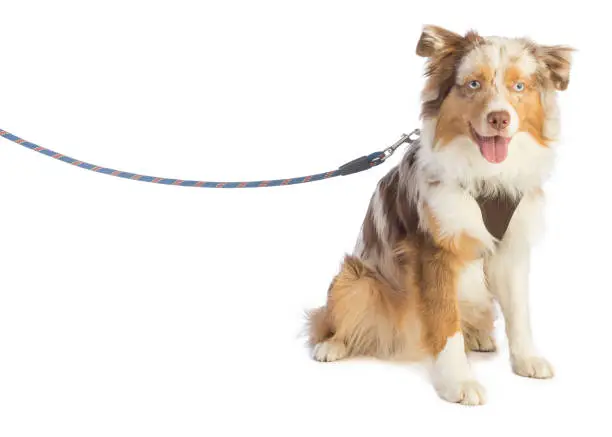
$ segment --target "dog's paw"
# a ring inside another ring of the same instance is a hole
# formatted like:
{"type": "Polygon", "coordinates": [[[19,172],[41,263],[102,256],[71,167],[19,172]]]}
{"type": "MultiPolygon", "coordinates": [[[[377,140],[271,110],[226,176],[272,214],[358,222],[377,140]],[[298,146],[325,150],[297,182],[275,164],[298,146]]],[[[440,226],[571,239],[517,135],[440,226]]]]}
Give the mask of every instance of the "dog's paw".
{"type": "Polygon", "coordinates": [[[511,358],[512,370],[518,375],[531,378],[544,379],[552,378],[554,375],[554,370],[551,364],[546,359],[536,356],[530,356],[526,357],[522,356],[514,356],[511,358]]]}
{"type": "Polygon", "coordinates": [[[347,348],[344,343],[337,341],[329,340],[316,344],[313,349],[313,358],[318,361],[323,362],[330,362],[339,360],[345,358],[348,354],[347,348]]]}
{"type": "Polygon", "coordinates": [[[481,228],[471,234],[470,236],[476,239],[480,243],[478,248],[479,252],[479,258],[486,257],[490,256],[494,254],[498,246],[499,240],[494,237],[490,234],[486,228],[481,228]]]}
{"type": "Polygon", "coordinates": [[[467,380],[450,383],[451,382],[436,387],[438,394],[441,398],[450,402],[471,406],[482,405],[486,403],[486,392],[483,386],[475,380],[467,380]]]}
{"type": "Polygon", "coordinates": [[[496,352],[496,344],[493,336],[488,332],[484,331],[468,330],[464,330],[464,337],[466,350],[478,352],[496,352]]]}

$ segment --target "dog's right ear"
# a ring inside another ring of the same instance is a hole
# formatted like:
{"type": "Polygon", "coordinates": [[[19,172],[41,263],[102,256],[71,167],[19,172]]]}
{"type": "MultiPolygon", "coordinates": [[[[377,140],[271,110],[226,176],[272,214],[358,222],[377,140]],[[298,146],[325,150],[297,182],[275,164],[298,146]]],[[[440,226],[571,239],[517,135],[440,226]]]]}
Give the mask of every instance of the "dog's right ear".
{"type": "Polygon", "coordinates": [[[446,52],[460,46],[466,38],[460,35],[437,26],[428,25],[424,27],[416,48],[416,54],[423,57],[431,57],[437,53],[446,52]]]}

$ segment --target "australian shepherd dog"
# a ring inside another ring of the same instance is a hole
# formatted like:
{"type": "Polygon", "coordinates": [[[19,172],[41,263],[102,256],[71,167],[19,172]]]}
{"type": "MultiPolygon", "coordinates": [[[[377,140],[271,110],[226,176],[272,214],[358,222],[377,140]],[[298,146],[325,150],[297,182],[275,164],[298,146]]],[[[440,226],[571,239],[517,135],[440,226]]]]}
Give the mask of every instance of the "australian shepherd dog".
{"type": "Polygon", "coordinates": [[[485,390],[474,378],[465,351],[491,352],[496,349],[493,333],[494,301],[498,302],[504,316],[512,366],[515,374],[535,378],[552,378],[553,366],[537,352],[532,339],[528,307],[528,280],[531,246],[541,232],[541,216],[544,200],[542,186],[551,171],[560,122],[555,93],[568,87],[572,48],[539,45],[530,40],[480,36],[472,31],[463,36],[435,26],[425,26],[415,52],[426,59],[426,82],[422,97],[422,123],[420,140],[404,155],[400,163],[381,179],[371,199],[353,255],[346,256],[340,270],[329,287],[326,305],[309,312],[309,338],[315,360],[330,361],[361,355],[389,358],[406,356],[430,362],[433,385],[440,397],[451,402],[477,406],[486,402],[485,390]]]}

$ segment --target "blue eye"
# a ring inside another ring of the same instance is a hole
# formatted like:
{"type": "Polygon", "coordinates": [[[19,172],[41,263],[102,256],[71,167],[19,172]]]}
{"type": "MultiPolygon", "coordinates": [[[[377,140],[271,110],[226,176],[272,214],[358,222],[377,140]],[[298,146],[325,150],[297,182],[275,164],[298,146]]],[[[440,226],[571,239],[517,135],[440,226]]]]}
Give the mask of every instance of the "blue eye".
{"type": "Polygon", "coordinates": [[[513,89],[518,92],[522,92],[525,88],[525,83],[521,82],[518,82],[514,84],[513,89]]]}
{"type": "Polygon", "coordinates": [[[468,85],[469,88],[475,90],[480,88],[481,86],[480,82],[476,80],[473,80],[469,82],[468,85]]]}

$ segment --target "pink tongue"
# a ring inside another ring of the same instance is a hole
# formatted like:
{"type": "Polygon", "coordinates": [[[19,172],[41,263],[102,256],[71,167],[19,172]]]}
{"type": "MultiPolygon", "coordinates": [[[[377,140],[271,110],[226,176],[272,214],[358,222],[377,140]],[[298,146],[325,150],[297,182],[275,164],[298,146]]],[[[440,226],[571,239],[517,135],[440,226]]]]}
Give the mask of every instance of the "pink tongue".
{"type": "Polygon", "coordinates": [[[506,159],[508,152],[508,145],[511,138],[509,138],[498,136],[494,136],[490,137],[481,137],[479,143],[480,149],[483,156],[486,160],[492,163],[500,163],[506,159]]]}

